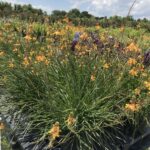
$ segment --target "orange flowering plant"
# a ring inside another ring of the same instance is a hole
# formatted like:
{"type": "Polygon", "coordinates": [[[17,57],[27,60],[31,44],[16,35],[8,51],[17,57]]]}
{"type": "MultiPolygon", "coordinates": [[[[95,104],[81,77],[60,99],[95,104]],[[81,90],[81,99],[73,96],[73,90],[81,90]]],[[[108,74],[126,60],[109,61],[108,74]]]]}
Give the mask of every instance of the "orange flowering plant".
{"type": "Polygon", "coordinates": [[[26,132],[30,132],[35,129],[37,132],[37,137],[40,142],[47,139],[51,148],[56,146],[67,144],[69,150],[73,147],[77,150],[84,149],[92,149],[98,146],[98,149],[111,149],[110,143],[118,142],[122,137],[120,133],[126,119],[131,120],[135,120],[131,123],[138,121],[142,114],[143,122],[146,122],[149,114],[150,98],[149,100],[150,86],[150,80],[149,67],[143,66],[143,53],[138,41],[135,43],[128,37],[133,37],[143,31],[138,31],[128,32],[130,29],[104,29],[100,26],[92,27],[88,28],[75,26],[68,23],[68,19],[65,19],[66,24],[59,22],[50,26],[46,24],[21,22],[14,22],[13,26],[10,25],[9,29],[5,30],[5,22],[0,28],[4,34],[0,39],[0,67],[2,76],[1,81],[6,89],[12,94],[13,98],[9,100],[11,106],[13,104],[20,115],[25,114],[30,125],[29,127],[21,126],[26,132]],[[122,44],[120,38],[123,32],[126,40],[122,44]],[[14,30],[15,26],[18,30],[14,30]]]}

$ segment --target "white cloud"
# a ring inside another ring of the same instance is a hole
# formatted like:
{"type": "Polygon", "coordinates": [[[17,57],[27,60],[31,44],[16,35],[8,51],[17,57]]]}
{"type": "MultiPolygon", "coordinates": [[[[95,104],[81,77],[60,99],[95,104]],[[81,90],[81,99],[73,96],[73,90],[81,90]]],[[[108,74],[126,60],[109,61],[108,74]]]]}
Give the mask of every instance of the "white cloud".
{"type": "Polygon", "coordinates": [[[69,0],[67,1],[71,3],[71,8],[78,8],[82,5],[83,5],[88,2],[90,1],[88,0],[69,0]]]}
{"type": "Polygon", "coordinates": [[[144,17],[148,17],[146,18],[150,19],[150,7],[149,9],[150,5],[150,0],[139,0],[135,5],[135,6],[132,13],[133,15],[138,16],[143,18],[144,17]]]}
{"type": "MultiPolygon", "coordinates": [[[[131,6],[134,0],[67,0],[72,4],[72,8],[81,8],[87,10],[91,13],[98,16],[108,16],[117,15],[126,16],[128,13],[129,9],[131,6]],[[88,7],[86,8],[84,8],[85,3],[86,4],[88,4],[88,7]]],[[[150,19],[150,15],[149,17],[150,11],[149,7],[150,5],[150,0],[137,0],[137,1],[133,8],[131,12],[131,16],[132,15],[137,18],[137,17],[141,18],[146,17],[150,19]]]]}
{"type": "Polygon", "coordinates": [[[37,5],[33,5],[32,4],[33,8],[42,9],[42,10],[47,12],[50,13],[52,12],[52,8],[48,7],[50,6],[37,5]]]}

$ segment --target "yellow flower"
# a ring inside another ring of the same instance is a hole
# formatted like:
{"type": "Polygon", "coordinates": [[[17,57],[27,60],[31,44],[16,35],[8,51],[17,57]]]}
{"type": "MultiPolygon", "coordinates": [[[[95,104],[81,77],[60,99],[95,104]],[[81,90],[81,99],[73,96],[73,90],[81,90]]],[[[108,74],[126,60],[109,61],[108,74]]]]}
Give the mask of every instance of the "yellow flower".
{"type": "Polygon", "coordinates": [[[59,124],[59,122],[55,122],[57,123],[53,124],[52,128],[48,131],[48,133],[52,139],[53,140],[54,140],[58,137],[60,136],[60,132],[61,132],[59,124]]]}
{"type": "Polygon", "coordinates": [[[149,90],[150,90],[150,82],[149,81],[145,81],[144,84],[145,87],[149,90]]]}
{"type": "Polygon", "coordinates": [[[123,25],[120,29],[119,28],[120,32],[124,32],[125,30],[124,26],[123,25]]]}
{"type": "Polygon", "coordinates": [[[101,35],[101,39],[104,43],[106,40],[106,38],[104,34],[101,35]]]}
{"type": "Polygon", "coordinates": [[[50,62],[46,59],[44,63],[47,65],[49,65],[50,62]]]}
{"type": "Polygon", "coordinates": [[[140,105],[138,103],[132,102],[134,103],[129,103],[125,105],[125,109],[129,110],[134,112],[139,110],[140,109],[140,105]]]}
{"type": "Polygon", "coordinates": [[[18,50],[19,49],[15,48],[14,47],[13,52],[17,52],[18,50]]]}
{"type": "Polygon", "coordinates": [[[130,70],[129,73],[129,74],[133,76],[137,76],[138,74],[137,70],[134,68],[130,70]]]}
{"type": "Polygon", "coordinates": [[[52,34],[56,35],[61,35],[63,34],[59,31],[57,31],[52,34]]]}
{"type": "Polygon", "coordinates": [[[44,55],[39,55],[35,57],[37,58],[35,59],[39,62],[42,62],[46,59],[44,55]]]}
{"type": "Polygon", "coordinates": [[[89,36],[85,33],[84,33],[80,35],[81,40],[86,40],[88,37],[89,36]]]}
{"type": "Polygon", "coordinates": [[[96,77],[93,75],[91,75],[91,81],[95,81],[96,77]]]}
{"type": "Polygon", "coordinates": [[[140,50],[133,42],[127,47],[127,51],[140,52],[140,50]]]}
{"type": "Polygon", "coordinates": [[[0,125],[0,130],[3,130],[5,128],[4,123],[1,122],[0,125]]]}
{"type": "Polygon", "coordinates": [[[4,52],[2,50],[0,53],[0,57],[3,56],[4,56],[4,52]]]}
{"type": "Polygon", "coordinates": [[[35,52],[36,51],[31,51],[30,54],[30,56],[33,56],[35,52]]]}
{"type": "Polygon", "coordinates": [[[100,25],[96,25],[95,27],[98,31],[101,27],[100,25]]]}
{"type": "Polygon", "coordinates": [[[74,124],[76,121],[75,117],[74,119],[72,112],[71,114],[69,114],[67,121],[68,126],[74,125],[74,124]]]}
{"type": "Polygon", "coordinates": [[[32,39],[30,35],[27,34],[24,38],[26,41],[30,41],[32,39]]]}
{"type": "Polygon", "coordinates": [[[132,65],[134,65],[138,62],[133,58],[129,58],[129,61],[128,59],[127,64],[131,66],[132,65]]]}
{"type": "Polygon", "coordinates": [[[23,63],[23,64],[26,68],[29,64],[28,58],[26,57],[25,56],[23,63]]]}
{"type": "Polygon", "coordinates": [[[14,68],[15,66],[13,62],[10,62],[9,64],[9,68],[14,68]]]}
{"type": "Polygon", "coordinates": [[[139,88],[136,88],[134,91],[135,95],[140,95],[141,91],[139,88]]]}
{"type": "Polygon", "coordinates": [[[108,69],[110,67],[109,64],[105,63],[103,66],[104,69],[108,69]]]}

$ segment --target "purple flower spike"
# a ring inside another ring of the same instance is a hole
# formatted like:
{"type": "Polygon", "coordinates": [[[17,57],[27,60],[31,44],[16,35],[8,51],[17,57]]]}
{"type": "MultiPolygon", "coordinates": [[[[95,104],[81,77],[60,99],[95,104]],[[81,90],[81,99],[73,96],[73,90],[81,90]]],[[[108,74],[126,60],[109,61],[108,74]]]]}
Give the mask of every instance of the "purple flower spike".
{"type": "Polygon", "coordinates": [[[150,65],[150,50],[148,50],[144,55],[144,64],[146,67],[150,65]]]}
{"type": "Polygon", "coordinates": [[[78,41],[81,34],[80,32],[76,32],[74,36],[73,42],[74,41],[78,41]]]}
{"type": "Polygon", "coordinates": [[[71,50],[74,51],[75,51],[75,47],[79,40],[81,33],[82,32],[76,32],[74,36],[74,38],[71,45],[71,50]]]}

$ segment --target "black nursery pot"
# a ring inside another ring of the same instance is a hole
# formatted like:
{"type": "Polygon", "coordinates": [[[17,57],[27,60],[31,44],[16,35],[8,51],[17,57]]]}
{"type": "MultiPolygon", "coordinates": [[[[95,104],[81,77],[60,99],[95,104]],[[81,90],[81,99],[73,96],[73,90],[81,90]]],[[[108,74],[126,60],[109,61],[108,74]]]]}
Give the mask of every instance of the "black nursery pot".
{"type": "MultiPolygon", "coordinates": [[[[48,139],[46,139],[42,142],[41,142],[37,145],[36,146],[33,142],[37,137],[37,135],[35,131],[26,135],[25,136],[21,134],[21,131],[17,130],[13,131],[13,124],[12,120],[15,120],[8,115],[4,115],[6,116],[3,116],[3,121],[5,125],[5,132],[3,132],[4,135],[8,141],[8,146],[9,144],[12,149],[13,150],[55,150],[70,150],[69,146],[69,142],[62,145],[58,147],[56,147],[52,149],[48,149],[48,143],[49,143],[48,139]]],[[[110,145],[108,146],[110,150],[145,150],[150,147],[150,127],[143,127],[146,129],[142,130],[145,132],[142,132],[139,130],[134,131],[134,126],[132,125],[128,122],[125,122],[127,123],[123,126],[119,127],[123,135],[123,138],[120,140],[116,140],[116,143],[110,143],[110,145]],[[134,132],[134,137],[133,135],[134,132]]],[[[102,147],[98,147],[95,143],[95,148],[92,150],[103,150],[103,148],[102,147]]],[[[74,147],[72,150],[76,150],[74,147]]],[[[110,130],[111,133],[111,131],[109,128],[108,131],[110,130]]]]}
{"type": "MultiPolygon", "coordinates": [[[[5,137],[7,137],[8,142],[12,148],[12,150],[70,150],[70,143],[69,141],[66,143],[58,147],[56,147],[52,149],[48,149],[49,140],[47,139],[41,142],[36,145],[36,144],[32,142],[37,140],[35,139],[38,139],[38,131],[34,130],[34,131],[25,135],[23,135],[20,129],[17,129],[14,131],[15,120],[20,118],[15,118],[15,115],[16,112],[10,113],[14,115],[6,115],[1,114],[3,123],[5,124],[5,132],[3,132],[5,137]]],[[[144,126],[136,130],[135,131],[135,126],[130,123],[126,121],[123,126],[117,127],[121,133],[122,137],[120,140],[120,138],[116,138],[117,136],[120,137],[114,132],[115,137],[114,138],[114,143],[112,142],[108,142],[107,140],[107,143],[111,143],[106,147],[110,147],[107,149],[112,150],[145,150],[150,147],[150,127],[146,127],[144,126]]],[[[98,147],[98,144],[94,143],[93,145],[95,145],[93,149],[91,150],[103,150],[103,148],[102,147],[98,147]]],[[[110,128],[106,128],[107,131],[112,133],[113,132],[110,128]]],[[[21,117],[21,122],[26,122],[23,118],[25,117],[21,117]]],[[[79,143],[77,142],[73,144],[75,145],[79,143]]],[[[72,150],[76,150],[76,149],[72,147],[72,150]]]]}
{"type": "Polygon", "coordinates": [[[150,126],[145,126],[145,124],[142,124],[142,122],[138,129],[135,129],[135,125],[132,124],[128,122],[127,121],[126,125],[125,125],[123,130],[126,137],[126,144],[123,145],[122,150],[147,150],[147,148],[150,148],[150,126]]]}

